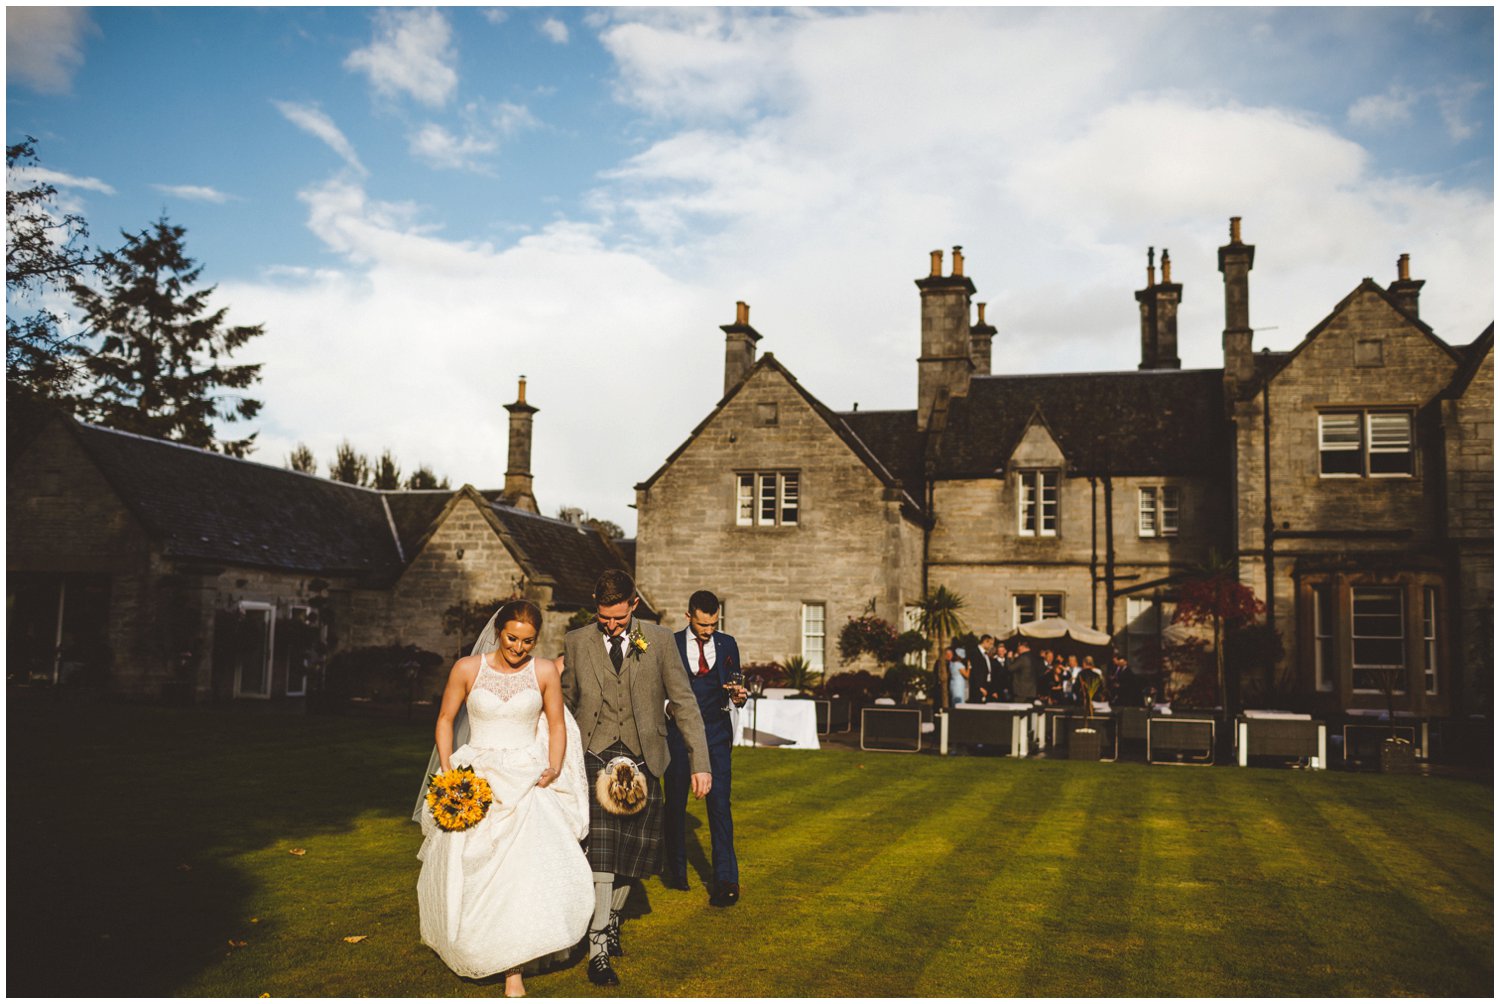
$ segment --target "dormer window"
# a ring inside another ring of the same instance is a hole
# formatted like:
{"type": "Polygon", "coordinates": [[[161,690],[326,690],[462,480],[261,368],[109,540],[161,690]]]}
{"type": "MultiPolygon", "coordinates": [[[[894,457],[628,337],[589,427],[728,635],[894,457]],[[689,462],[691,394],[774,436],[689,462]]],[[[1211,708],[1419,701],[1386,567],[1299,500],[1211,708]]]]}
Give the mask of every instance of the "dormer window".
{"type": "Polygon", "coordinates": [[[1018,471],[1018,508],[1019,534],[1024,537],[1041,537],[1056,536],[1058,532],[1060,470],[1054,469],[1035,469],[1018,471]]]}
{"type": "Polygon", "coordinates": [[[1394,477],[1411,476],[1414,470],[1413,455],[1412,414],[1408,411],[1351,410],[1323,413],[1318,416],[1320,463],[1320,474],[1324,477],[1394,477]]]}

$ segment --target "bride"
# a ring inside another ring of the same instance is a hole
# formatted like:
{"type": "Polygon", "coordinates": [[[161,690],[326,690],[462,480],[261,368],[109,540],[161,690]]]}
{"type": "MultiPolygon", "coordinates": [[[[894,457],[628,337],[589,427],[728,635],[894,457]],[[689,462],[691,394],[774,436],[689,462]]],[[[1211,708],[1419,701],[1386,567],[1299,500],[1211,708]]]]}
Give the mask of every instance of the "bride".
{"type": "Polygon", "coordinates": [[[526,601],[511,601],[497,611],[470,655],[453,664],[436,725],[436,749],[428,771],[468,765],[489,783],[495,798],[483,820],[465,831],[449,832],[438,828],[422,796],[415,813],[424,833],[418,889],[421,937],[458,975],[473,978],[504,972],[506,996],[523,996],[522,965],[555,953],[566,953],[583,938],[595,906],[592,873],[579,843],[588,833],[589,806],[578,727],[564,706],[559,675],[553,663],[530,657],[542,623],[539,608],[526,601]],[[455,750],[455,720],[467,711],[468,741],[461,721],[455,750]]]}

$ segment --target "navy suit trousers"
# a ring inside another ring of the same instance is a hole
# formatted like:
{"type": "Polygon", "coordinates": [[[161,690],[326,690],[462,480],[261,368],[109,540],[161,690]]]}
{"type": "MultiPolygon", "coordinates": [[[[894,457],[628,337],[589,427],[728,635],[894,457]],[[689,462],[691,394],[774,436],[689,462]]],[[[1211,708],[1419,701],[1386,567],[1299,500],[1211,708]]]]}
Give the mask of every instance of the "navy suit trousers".
{"type": "MultiPolygon", "coordinates": [[[[715,721],[705,723],[712,783],[709,794],[705,797],[711,846],[713,879],[717,883],[739,883],[738,864],[734,848],[731,809],[731,761],[732,735],[728,720],[715,715],[715,721]]],[[[671,759],[663,778],[666,815],[664,826],[665,871],[685,876],[687,872],[686,845],[686,807],[689,796],[691,770],[687,748],[675,723],[669,721],[667,739],[671,759]]]]}

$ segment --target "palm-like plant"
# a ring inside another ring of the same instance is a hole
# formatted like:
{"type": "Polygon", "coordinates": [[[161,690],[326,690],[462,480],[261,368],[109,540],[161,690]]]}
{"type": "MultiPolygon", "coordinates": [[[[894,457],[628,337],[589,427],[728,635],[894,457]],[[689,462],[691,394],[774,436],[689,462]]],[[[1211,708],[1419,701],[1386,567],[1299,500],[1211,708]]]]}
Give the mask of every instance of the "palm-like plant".
{"type": "Polygon", "coordinates": [[[966,624],[959,612],[966,605],[963,597],[941,585],[930,591],[921,600],[917,628],[931,641],[935,643],[940,654],[948,640],[966,629],[966,624]]]}
{"type": "Polygon", "coordinates": [[[783,661],[782,665],[787,677],[787,686],[806,693],[818,684],[823,675],[821,671],[815,670],[805,658],[800,656],[792,656],[783,661]]]}

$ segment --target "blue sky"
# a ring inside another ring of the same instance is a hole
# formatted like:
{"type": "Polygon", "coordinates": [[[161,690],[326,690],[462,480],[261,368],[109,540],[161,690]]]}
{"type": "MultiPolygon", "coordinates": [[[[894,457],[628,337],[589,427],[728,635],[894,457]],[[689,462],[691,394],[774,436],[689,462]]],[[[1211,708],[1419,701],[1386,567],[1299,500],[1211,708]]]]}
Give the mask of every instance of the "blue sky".
{"type": "Polygon", "coordinates": [[[1135,368],[1145,247],[1169,248],[1184,295],[1180,326],[1184,366],[1218,366],[1223,294],[1214,251],[1235,214],[1258,249],[1250,296],[1258,347],[1290,347],[1366,275],[1388,283],[1403,252],[1424,280],[1422,315],[1449,342],[1470,342],[1493,318],[1493,15],[1490,8],[1044,9],[119,8],[7,8],[7,143],[33,134],[47,175],[105,245],[167,212],[235,321],[268,326],[241,358],[265,363],[258,460],[278,464],[298,440],[326,459],[341,438],[485,487],[499,485],[505,462],[505,411],[523,372],[538,412],[533,467],[543,511],[574,504],[633,528],[633,491],[716,402],[722,389],[722,333],[743,298],[769,350],[834,409],[913,407],[920,277],[931,249],[961,244],[997,335],[996,372],[1135,368]]]}

